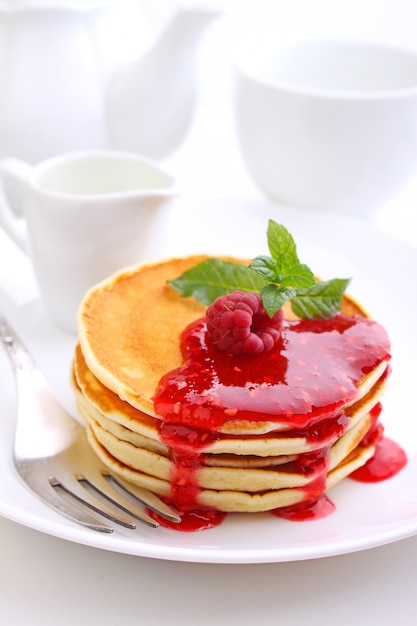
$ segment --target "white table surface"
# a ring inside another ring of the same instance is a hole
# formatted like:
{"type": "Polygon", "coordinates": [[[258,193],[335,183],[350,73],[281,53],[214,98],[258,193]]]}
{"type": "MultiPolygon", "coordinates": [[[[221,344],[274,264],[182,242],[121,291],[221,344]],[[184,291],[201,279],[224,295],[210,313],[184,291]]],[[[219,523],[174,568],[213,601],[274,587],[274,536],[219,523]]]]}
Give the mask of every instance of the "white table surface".
{"type": "MultiPolygon", "coordinates": [[[[417,536],[388,545],[359,552],[314,560],[271,564],[227,565],[172,562],[125,555],[83,546],[35,531],[0,517],[0,614],[2,623],[21,626],[85,624],[163,624],[240,625],[274,623],[292,626],[311,624],[347,626],[353,624],[412,626],[417,620],[417,536]]],[[[184,198],[207,196],[224,199],[264,202],[262,197],[252,185],[243,168],[235,145],[230,110],[221,103],[212,102],[200,110],[188,141],[167,163],[183,184],[184,198]]],[[[417,177],[399,196],[379,211],[375,218],[374,226],[417,245],[417,229],[414,217],[417,210],[417,177]]],[[[36,287],[19,289],[19,279],[7,282],[7,272],[3,271],[0,286],[1,301],[11,310],[20,306],[19,298],[36,297],[36,287]]],[[[0,265],[4,268],[6,246],[0,247],[0,265]]],[[[28,270],[19,268],[23,274],[28,270]]]]}

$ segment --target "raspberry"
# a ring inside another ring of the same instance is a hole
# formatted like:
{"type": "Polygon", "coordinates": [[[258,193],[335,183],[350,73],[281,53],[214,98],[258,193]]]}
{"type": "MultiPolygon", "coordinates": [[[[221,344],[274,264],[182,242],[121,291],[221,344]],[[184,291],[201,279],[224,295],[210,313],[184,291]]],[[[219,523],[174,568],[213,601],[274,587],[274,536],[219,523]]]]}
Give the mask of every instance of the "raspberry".
{"type": "Polygon", "coordinates": [[[236,355],[251,354],[258,354],[262,352],[271,350],[279,336],[283,318],[282,310],[278,311],[271,319],[265,310],[259,295],[251,292],[235,291],[229,294],[219,297],[207,310],[206,314],[208,334],[212,342],[220,349],[236,355]]]}

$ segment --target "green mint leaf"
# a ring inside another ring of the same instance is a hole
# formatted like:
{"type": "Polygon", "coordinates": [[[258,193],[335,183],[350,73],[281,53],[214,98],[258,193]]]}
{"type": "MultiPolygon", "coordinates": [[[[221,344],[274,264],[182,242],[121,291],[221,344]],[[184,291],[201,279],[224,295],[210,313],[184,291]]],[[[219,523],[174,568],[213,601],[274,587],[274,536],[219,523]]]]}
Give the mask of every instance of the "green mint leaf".
{"type": "Polygon", "coordinates": [[[264,308],[271,319],[275,313],[282,308],[287,301],[294,297],[295,293],[294,289],[280,287],[274,284],[269,284],[262,288],[260,293],[264,308]]]}
{"type": "Polygon", "coordinates": [[[272,220],[269,220],[267,234],[268,247],[271,255],[275,262],[277,273],[284,273],[291,267],[298,265],[299,263],[296,247],[293,237],[284,226],[277,223],[272,220]]]}
{"type": "Polygon", "coordinates": [[[271,282],[278,282],[282,279],[282,275],[277,274],[276,265],[275,260],[268,256],[258,256],[250,262],[249,268],[253,270],[263,277],[266,281],[271,282]]]}
{"type": "Polygon", "coordinates": [[[247,266],[230,261],[215,258],[207,259],[185,272],[180,277],[167,282],[184,297],[193,297],[204,304],[210,305],[220,296],[238,290],[260,294],[267,313],[271,318],[289,300],[294,313],[300,318],[315,319],[330,318],[340,310],[343,294],[350,281],[346,279],[336,279],[325,282],[316,282],[313,273],[306,265],[299,262],[296,248],[293,238],[284,226],[269,219],[267,234],[268,245],[271,256],[258,256],[247,266]]]}
{"type": "Polygon", "coordinates": [[[286,274],[281,278],[280,283],[282,287],[304,288],[312,286],[316,283],[313,272],[304,264],[299,264],[295,266],[288,269],[286,274]]]}
{"type": "Polygon", "coordinates": [[[278,273],[276,267],[276,263],[271,257],[265,256],[258,256],[250,263],[249,268],[255,271],[263,277],[267,281],[273,283],[277,283],[284,287],[304,288],[314,285],[315,281],[314,275],[310,269],[304,264],[299,264],[293,267],[291,267],[284,273],[278,273]]]}
{"type": "Polygon", "coordinates": [[[293,311],[298,317],[306,319],[326,319],[332,317],[340,310],[343,294],[349,283],[349,279],[335,279],[328,281],[318,281],[314,286],[298,290],[295,296],[291,301],[291,306],[293,311]]]}
{"type": "Polygon", "coordinates": [[[229,261],[214,258],[205,260],[183,273],[180,277],[169,282],[170,285],[184,297],[191,296],[204,304],[208,305],[212,303],[220,296],[238,289],[242,291],[254,292],[259,293],[260,290],[267,282],[259,275],[247,266],[229,261]]]}

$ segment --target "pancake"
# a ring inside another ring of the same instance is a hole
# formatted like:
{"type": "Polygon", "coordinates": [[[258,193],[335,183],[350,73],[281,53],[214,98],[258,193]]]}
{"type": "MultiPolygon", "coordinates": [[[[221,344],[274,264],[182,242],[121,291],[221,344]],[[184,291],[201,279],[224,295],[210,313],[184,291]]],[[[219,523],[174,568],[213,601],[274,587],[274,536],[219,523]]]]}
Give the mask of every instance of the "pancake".
{"type": "Polygon", "coordinates": [[[80,389],[88,402],[104,415],[108,416],[112,420],[121,424],[141,435],[154,439],[155,441],[159,441],[158,426],[159,420],[155,417],[137,409],[127,402],[122,400],[118,395],[106,387],[91,371],[87,366],[85,359],[79,344],[75,348],[73,364],[73,375],[77,385],[80,389]]]}
{"type": "MultiPolygon", "coordinates": [[[[292,463],[292,457],[269,457],[260,468],[251,462],[252,457],[237,457],[234,464],[230,462],[230,456],[219,455],[215,457],[217,463],[211,463],[212,455],[203,454],[198,474],[199,487],[218,490],[242,490],[252,492],[283,488],[304,486],[316,479],[321,470],[320,466],[308,474],[296,470],[300,465],[292,463]]],[[[112,456],[131,469],[169,481],[171,473],[169,452],[163,449],[158,450],[152,445],[148,448],[148,441],[128,438],[125,432],[118,433],[111,428],[107,430],[100,422],[93,419],[84,410],[83,415],[96,439],[112,456]]],[[[337,441],[330,449],[328,471],[332,470],[346,458],[364,437],[371,424],[371,418],[368,413],[357,425],[337,441]]]]}
{"type": "MultiPolygon", "coordinates": [[[[296,459],[297,455],[307,453],[319,449],[329,442],[321,441],[317,446],[305,444],[298,451],[288,454],[288,450],[291,446],[291,440],[283,437],[280,447],[286,454],[273,456],[264,452],[263,446],[269,448],[267,439],[249,440],[245,442],[253,447],[249,452],[243,453],[235,440],[227,441],[225,446],[214,444],[204,447],[202,454],[204,461],[204,465],[213,467],[256,468],[275,467],[290,463],[296,459]]],[[[120,422],[105,416],[94,406],[90,405],[81,391],[74,374],[73,379],[73,385],[76,396],[77,406],[80,413],[93,430],[103,433],[107,433],[119,441],[129,444],[139,450],[147,450],[169,458],[169,448],[157,439],[152,439],[123,426],[120,422]]],[[[362,400],[358,409],[346,430],[345,435],[334,439],[330,452],[329,470],[336,465],[359,443],[370,427],[370,415],[384,389],[381,383],[381,389],[376,389],[376,394],[367,400],[362,400]]],[[[123,460],[123,454],[114,454],[119,460],[123,460]]],[[[145,467],[139,468],[145,471],[145,467]]]]}
{"type": "MultiPolygon", "coordinates": [[[[201,256],[191,256],[148,264],[122,271],[90,290],[84,299],[78,314],[78,333],[80,346],[88,368],[104,386],[137,409],[151,416],[156,416],[154,397],[161,379],[165,374],[181,366],[182,358],[179,339],[184,328],[204,315],[206,307],[192,298],[183,298],[166,283],[207,257],[201,256]]],[[[244,434],[250,431],[260,433],[287,428],[286,421],[249,422],[229,420],[220,430],[230,433],[244,434]]],[[[382,374],[388,363],[384,362],[379,364],[377,371],[366,374],[358,385],[359,393],[355,400],[361,398],[382,374]]],[[[349,296],[343,296],[342,312],[349,316],[357,315],[367,317],[365,310],[349,296]]]]}
{"type": "Polygon", "coordinates": [[[192,256],[142,265],[121,271],[90,290],[84,299],[78,314],[78,338],[72,368],[72,381],[78,409],[85,422],[90,443],[104,463],[117,475],[169,499],[179,508],[195,506],[226,512],[257,512],[278,509],[314,499],[365,463],[375,452],[376,439],[371,435],[378,419],[389,372],[388,342],[383,332],[378,336],[378,325],[372,322],[364,309],[350,296],[343,296],[341,317],[318,324],[297,320],[288,306],[284,308],[285,320],[281,332],[282,348],[274,348],[276,356],[298,366],[286,368],[284,382],[272,382],[273,370],[259,368],[259,379],[247,377],[240,368],[251,368],[256,360],[230,361],[225,382],[214,391],[190,375],[188,360],[182,352],[180,338],[185,328],[193,329],[187,341],[195,341],[207,308],[192,298],[183,298],[166,283],[208,257],[192,256]],[[176,395],[183,387],[185,396],[196,398],[194,405],[177,407],[176,395]],[[236,389],[244,395],[243,403],[238,393],[232,405],[223,404],[221,393],[229,394],[229,389],[236,389]],[[311,360],[301,364],[306,337],[310,343],[311,360]],[[233,382],[240,377],[251,382],[240,387],[233,382]],[[319,369],[322,358],[329,364],[326,371],[319,369]],[[290,400],[281,401],[280,392],[289,395],[290,400]],[[301,365],[306,373],[306,380],[299,376],[301,365]],[[324,347],[321,336],[332,339],[324,347]],[[301,353],[291,351],[299,342],[301,353]],[[268,384],[262,377],[267,370],[268,384]],[[191,486],[192,497],[185,491],[191,486]]]}
{"type": "Polygon", "coordinates": [[[78,316],[78,335],[83,354],[89,368],[103,385],[136,408],[150,415],[155,415],[153,397],[162,376],[167,372],[179,366],[182,361],[178,337],[185,327],[203,315],[206,307],[192,298],[185,299],[167,285],[167,281],[176,277],[206,257],[194,256],[145,265],[122,271],[89,291],[82,304],[78,316]]]}
{"type": "MultiPolygon", "coordinates": [[[[160,442],[159,429],[159,420],[136,409],[104,386],[88,369],[79,344],[75,350],[73,365],[73,387],[76,392],[78,407],[81,415],[87,413],[107,430],[112,430],[117,437],[124,440],[140,442],[143,438],[149,440],[148,449],[152,442],[160,451],[168,448],[160,442]]],[[[310,441],[305,437],[285,437],[285,431],[271,437],[263,437],[253,430],[249,438],[219,435],[219,438],[205,446],[204,451],[207,455],[229,454],[243,456],[265,457],[300,454],[311,451],[322,446],[324,440],[310,441]]],[[[350,429],[379,403],[385,390],[387,382],[386,377],[380,376],[365,396],[346,409],[345,413],[349,422],[345,430],[350,429]]]]}
{"type": "MultiPolygon", "coordinates": [[[[309,482],[300,475],[296,475],[296,479],[292,481],[293,487],[285,487],[285,475],[275,476],[275,471],[258,472],[260,478],[253,472],[241,471],[233,476],[224,468],[218,468],[216,476],[207,478],[207,473],[210,468],[205,468],[206,476],[199,474],[199,480],[215,487],[209,489],[202,484],[197,497],[197,504],[202,507],[212,508],[224,512],[245,512],[252,513],[273,510],[299,503],[305,499],[305,494],[302,488],[309,482]],[[271,481],[275,487],[282,485],[278,488],[271,489],[271,481]],[[230,481],[234,487],[230,488],[230,481]]],[[[131,449],[127,455],[123,444],[111,435],[104,433],[95,425],[88,424],[87,431],[90,443],[97,454],[115,475],[168,499],[172,498],[172,487],[168,460],[155,455],[153,459],[147,458],[146,451],[136,449],[131,449]],[[122,462],[111,451],[129,459],[129,463],[122,462]],[[135,465],[139,461],[139,468],[135,465]]],[[[372,457],[375,450],[373,446],[353,447],[353,449],[327,474],[325,489],[333,487],[372,457]]]]}

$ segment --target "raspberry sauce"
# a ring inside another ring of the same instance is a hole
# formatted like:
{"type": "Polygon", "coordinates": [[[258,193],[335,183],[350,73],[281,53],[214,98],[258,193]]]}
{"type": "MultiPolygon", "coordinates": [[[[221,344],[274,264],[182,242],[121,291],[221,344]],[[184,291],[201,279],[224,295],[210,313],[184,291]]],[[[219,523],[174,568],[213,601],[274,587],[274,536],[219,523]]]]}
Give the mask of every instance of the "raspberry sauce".
{"type": "Polygon", "coordinates": [[[147,507],[146,513],[158,522],[161,526],[183,532],[191,532],[209,529],[220,525],[227,514],[213,509],[208,509],[200,508],[195,505],[188,509],[181,509],[175,506],[172,501],[166,500],[167,504],[176,509],[181,520],[180,524],[169,520],[147,507]]]}
{"type": "MultiPolygon", "coordinates": [[[[207,332],[205,319],[198,320],[185,329],[181,338],[183,365],[162,377],[154,401],[156,413],[161,417],[160,438],[170,448],[172,461],[171,485],[174,505],[189,519],[192,511],[199,508],[198,499],[201,490],[198,480],[199,467],[203,464],[204,449],[212,442],[225,436],[218,431],[227,423],[236,420],[249,420],[253,422],[274,422],[276,426],[274,436],[304,436],[318,452],[299,455],[293,463],[293,470],[307,474],[313,470],[316,477],[304,490],[303,504],[275,513],[291,519],[312,519],[331,513],[332,505],[322,494],[325,487],[329,442],[342,435],[349,423],[344,410],[358,398],[358,385],[364,375],[389,358],[390,343],[384,328],[369,319],[338,314],[329,320],[313,320],[283,321],[280,337],[271,351],[256,355],[237,356],[222,351],[212,344],[207,332]]],[[[200,525],[193,520],[185,530],[207,528],[207,519],[200,525]]],[[[209,524],[215,525],[223,515],[209,511],[213,516],[209,524]]]]}
{"type": "Polygon", "coordinates": [[[383,327],[369,320],[338,315],[328,320],[305,320],[283,323],[280,338],[271,351],[259,355],[239,357],[217,349],[207,337],[205,321],[200,320],[190,325],[183,333],[181,343],[184,365],[163,377],[154,400],[157,414],[167,423],[186,425],[212,433],[218,431],[224,424],[232,419],[256,421],[274,421],[286,430],[307,428],[327,417],[332,417],[358,396],[357,386],[362,377],[389,356],[389,341],[383,327]]]}
{"type": "Polygon", "coordinates": [[[332,514],[335,510],[335,506],[331,500],[323,493],[319,497],[313,500],[308,500],[292,506],[285,507],[272,511],[272,514],[278,517],[292,521],[301,521],[314,520],[326,517],[332,514]]]}
{"type": "Polygon", "coordinates": [[[372,458],[363,466],[350,474],[350,478],[360,482],[370,483],[383,481],[396,475],[407,463],[407,456],[401,447],[394,441],[384,436],[377,444],[375,452],[372,458]]]}

